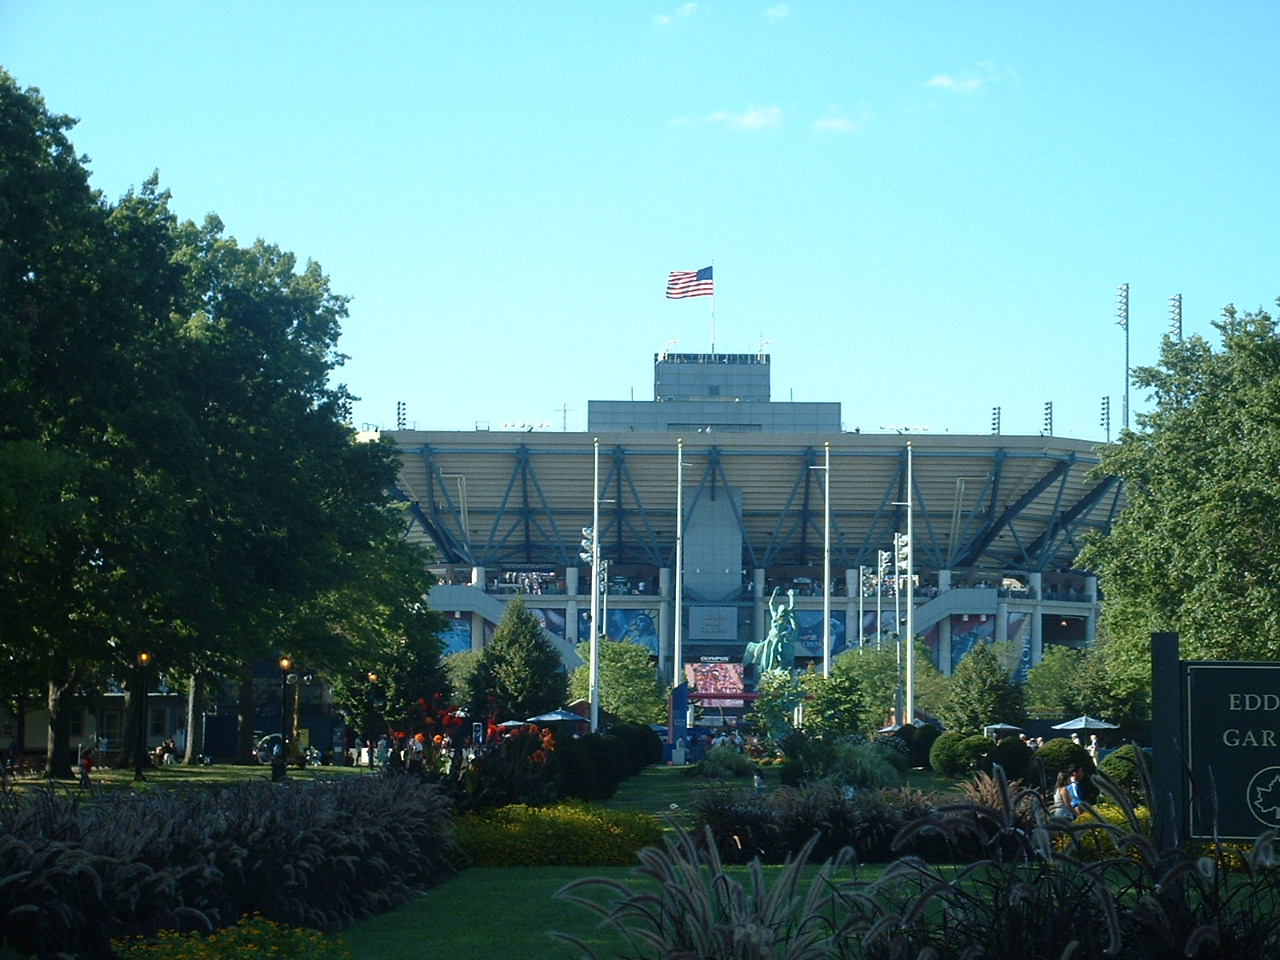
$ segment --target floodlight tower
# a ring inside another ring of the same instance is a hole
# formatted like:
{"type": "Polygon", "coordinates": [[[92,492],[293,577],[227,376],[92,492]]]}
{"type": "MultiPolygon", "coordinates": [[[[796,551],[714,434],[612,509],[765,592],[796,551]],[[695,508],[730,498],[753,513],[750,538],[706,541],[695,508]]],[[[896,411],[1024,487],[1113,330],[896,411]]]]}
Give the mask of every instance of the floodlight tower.
{"type": "Polygon", "coordinates": [[[1124,363],[1124,389],[1122,411],[1122,427],[1127,430],[1129,426],[1129,399],[1130,365],[1129,310],[1129,285],[1125,283],[1119,286],[1117,298],[1117,321],[1124,331],[1125,358],[1124,363]]]}

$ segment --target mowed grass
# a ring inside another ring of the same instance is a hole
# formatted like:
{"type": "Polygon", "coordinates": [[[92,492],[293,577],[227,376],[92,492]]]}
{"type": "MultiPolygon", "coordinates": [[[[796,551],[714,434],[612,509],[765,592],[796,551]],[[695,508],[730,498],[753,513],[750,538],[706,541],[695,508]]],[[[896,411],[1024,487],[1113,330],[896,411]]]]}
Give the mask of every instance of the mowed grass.
{"type": "MultiPolygon", "coordinates": [[[[395,911],[355,924],[343,936],[353,960],[419,960],[425,953],[435,960],[578,960],[581,953],[552,935],[557,932],[571,935],[587,944],[602,958],[626,955],[626,942],[613,930],[601,929],[596,916],[585,908],[556,899],[554,894],[572,881],[585,877],[606,877],[626,882],[629,887],[642,890],[648,882],[632,875],[632,868],[515,867],[468,869],[395,911]]],[[[709,785],[687,775],[687,768],[654,765],[624,783],[606,807],[661,816],[686,826],[692,824],[691,808],[698,792],[709,785]]],[[[906,783],[914,789],[946,791],[955,784],[928,771],[911,771],[906,783]]],[[[879,874],[884,866],[859,867],[858,877],[868,879],[879,874]]],[[[777,767],[764,767],[767,788],[777,786],[777,767]]],[[[750,789],[750,780],[742,780],[741,789],[750,789]]],[[[766,867],[767,876],[781,867],[766,867]]]]}

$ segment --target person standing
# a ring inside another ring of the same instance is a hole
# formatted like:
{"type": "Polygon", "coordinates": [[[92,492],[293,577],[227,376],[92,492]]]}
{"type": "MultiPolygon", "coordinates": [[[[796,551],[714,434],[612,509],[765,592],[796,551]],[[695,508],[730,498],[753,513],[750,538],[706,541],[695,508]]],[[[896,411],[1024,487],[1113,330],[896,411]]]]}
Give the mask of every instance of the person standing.
{"type": "Polygon", "coordinates": [[[87,788],[91,788],[91,775],[94,763],[93,758],[93,751],[87,751],[82,754],[80,762],[80,786],[87,788]]]}
{"type": "Polygon", "coordinates": [[[1081,767],[1077,766],[1070,771],[1070,777],[1067,787],[1067,801],[1072,813],[1073,818],[1085,812],[1085,803],[1082,791],[1082,785],[1083,771],[1081,767]]]}
{"type": "Polygon", "coordinates": [[[1070,787],[1072,776],[1069,771],[1060,771],[1057,776],[1053,790],[1051,809],[1051,815],[1058,818],[1067,819],[1074,819],[1075,815],[1074,810],[1071,804],[1070,787]]]}

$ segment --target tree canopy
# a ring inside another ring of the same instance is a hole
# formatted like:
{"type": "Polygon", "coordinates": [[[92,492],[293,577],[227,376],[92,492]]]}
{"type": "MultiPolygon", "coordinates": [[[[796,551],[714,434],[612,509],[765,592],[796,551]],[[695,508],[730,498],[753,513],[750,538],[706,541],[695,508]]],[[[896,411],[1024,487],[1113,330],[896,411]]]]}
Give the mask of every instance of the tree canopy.
{"type": "MultiPolygon", "coordinates": [[[[657,678],[648,647],[628,641],[622,642],[601,638],[598,649],[600,708],[619,720],[642,724],[665,723],[667,718],[664,689],[657,678]]],[[[589,699],[590,643],[578,643],[577,652],[584,662],[570,675],[569,694],[573,699],[589,699]]]]}
{"type": "Polygon", "coordinates": [[[564,707],[568,686],[561,659],[551,642],[544,636],[540,621],[528,608],[519,594],[508,601],[491,639],[486,645],[470,678],[470,709],[472,717],[490,720],[523,719],[564,707]]]}
{"type": "Polygon", "coordinates": [[[987,724],[999,722],[1020,725],[1026,719],[1023,687],[1012,679],[1010,667],[1010,645],[1006,642],[976,644],[961,660],[950,679],[947,702],[939,712],[939,717],[948,730],[959,732],[978,732],[987,724]]]}
{"type": "Polygon", "coordinates": [[[87,165],[70,144],[71,118],[50,113],[39,93],[0,73],[0,323],[0,606],[6,611],[0,642],[4,694],[12,698],[44,685],[50,709],[49,773],[70,775],[65,696],[112,673],[127,677],[139,649],[149,649],[157,666],[186,672],[231,671],[278,651],[335,672],[376,660],[406,638],[438,661],[438,621],[424,607],[429,580],[422,553],[399,537],[404,525],[387,498],[398,468],[392,443],[357,443],[348,421],[351,396],[334,377],[343,360],[336,347],[347,299],[332,292],[322,269],[262,240],[241,246],[213,215],[200,224],[178,221],[154,175],[115,204],[90,189],[87,165]]]}
{"type": "Polygon", "coordinates": [[[1152,410],[1136,415],[1137,426],[1104,451],[1099,468],[1124,480],[1127,502],[1108,535],[1093,540],[1080,555],[1080,563],[1096,570],[1105,591],[1100,626],[1106,635],[1106,668],[1114,690],[1138,694],[1150,681],[1150,633],[1169,631],[1180,633],[1182,657],[1197,659],[1277,660],[1280,654],[1280,488],[1275,481],[1280,455],[1280,343],[1272,317],[1264,311],[1240,314],[1230,307],[1214,325],[1223,342],[1217,350],[1204,337],[1163,338],[1158,365],[1135,368],[1132,381],[1155,401],[1152,410]]]}

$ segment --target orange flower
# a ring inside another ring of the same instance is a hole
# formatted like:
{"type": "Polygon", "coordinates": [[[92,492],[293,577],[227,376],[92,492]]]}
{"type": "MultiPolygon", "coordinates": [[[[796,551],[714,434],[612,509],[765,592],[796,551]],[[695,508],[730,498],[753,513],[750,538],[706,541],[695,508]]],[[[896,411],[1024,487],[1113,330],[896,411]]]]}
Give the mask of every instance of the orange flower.
{"type": "Polygon", "coordinates": [[[434,736],[433,741],[434,744],[439,745],[443,743],[443,737],[438,734],[434,736]]]}
{"type": "Polygon", "coordinates": [[[420,732],[414,735],[415,741],[419,743],[425,743],[425,737],[423,733],[420,732]]]}

